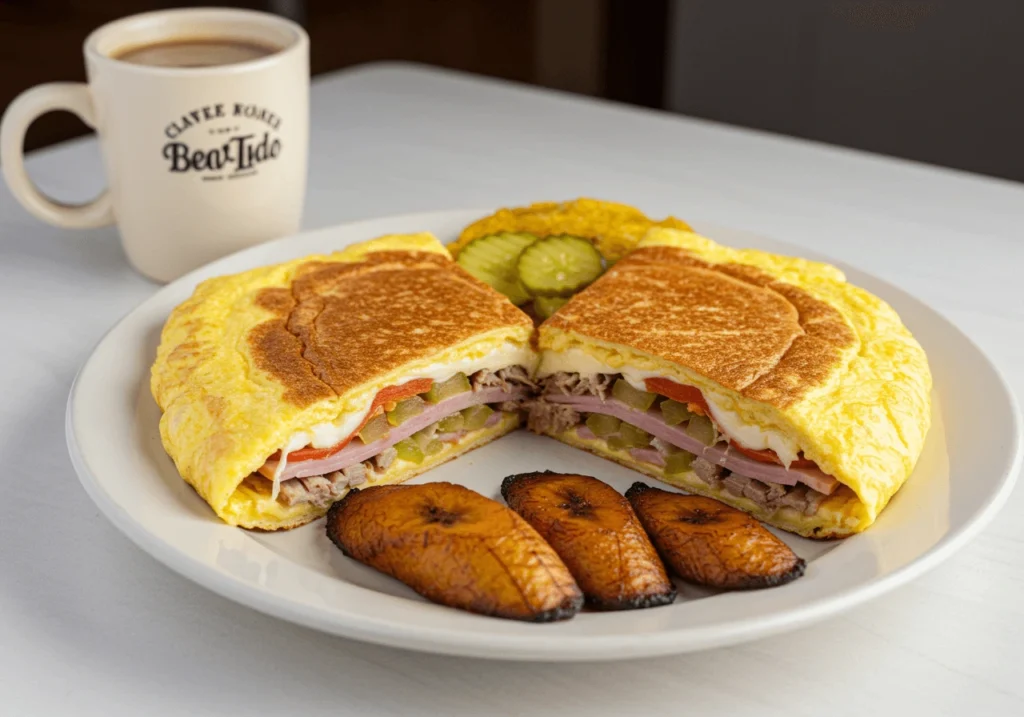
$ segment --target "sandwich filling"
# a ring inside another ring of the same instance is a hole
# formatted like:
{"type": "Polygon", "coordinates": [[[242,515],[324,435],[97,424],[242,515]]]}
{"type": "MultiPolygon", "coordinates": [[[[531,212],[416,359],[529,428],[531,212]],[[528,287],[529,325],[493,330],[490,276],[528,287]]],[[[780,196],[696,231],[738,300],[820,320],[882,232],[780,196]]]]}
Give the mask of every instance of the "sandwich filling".
{"type": "Polygon", "coordinates": [[[589,373],[558,371],[539,379],[541,395],[530,404],[529,427],[536,432],[558,434],[573,431],[584,441],[602,442],[607,450],[625,452],[634,460],[659,468],[668,476],[692,471],[709,486],[751,500],[767,509],[788,507],[812,516],[823,501],[840,487],[839,481],[821,471],[812,461],[804,459],[797,448],[783,440],[771,440],[764,431],[738,430],[729,420],[721,421],[722,412],[714,408],[696,388],[653,376],[644,378],[639,389],[621,373],[605,372],[589,373]],[[783,448],[778,453],[770,446],[783,448]]]}
{"type": "Polygon", "coordinates": [[[331,445],[319,446],[305,438],[317,431],[301,434],[267,460],[254,477],[271,483],[272,496],[286,506],[309,502],[324,508],[339,498],[350,488],[372,481],[387,471],[397,459],[417,464],[444,449],[445,445],[458,443],[478,432],[495,426],[509,414],[517,414],[536,385],[524,365],[512,365],[497,370],[481,369],[469,375],[458,372],[441,381],[425,378],[415,378],[380,390],[368,409],[359,413],[355,422],[351,416],[343,417],[336,425],[349,426],[349,433],[331,445]]]}

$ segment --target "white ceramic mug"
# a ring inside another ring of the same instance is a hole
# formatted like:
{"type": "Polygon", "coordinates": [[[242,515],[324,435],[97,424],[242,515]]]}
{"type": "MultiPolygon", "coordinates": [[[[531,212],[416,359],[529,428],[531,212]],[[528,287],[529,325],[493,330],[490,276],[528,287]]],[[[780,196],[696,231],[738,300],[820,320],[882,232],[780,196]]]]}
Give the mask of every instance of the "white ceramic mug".
{"type": "Polygon", "coordinates": [[[299,230],[306,183],[309,103],[308,37],[299,25],[274,15],[235,9],[183,9],[147,13],[115,21],[91,33],[84,46],[88,83],[51,83],[30,89],[14,100],[5,112],[0,129],[0,167],[13,194],[34,216],[58,226],[85,228],[117,223],[128,259],[138,271],[158,281],[169,281],[221,255],[299,230]],[[82,205],[65,205],[45,196],[33,185],[24,168],[23,145],[26,129],[37,116],[53,110],[69,110],[98,131],[109,189],[93,201],[82,205]],[[270,54],[240,63],[201,67],[164,67],[135,64],[114,58],[129,48],[191,39],[251,42],[275,49],[270,54]]]}

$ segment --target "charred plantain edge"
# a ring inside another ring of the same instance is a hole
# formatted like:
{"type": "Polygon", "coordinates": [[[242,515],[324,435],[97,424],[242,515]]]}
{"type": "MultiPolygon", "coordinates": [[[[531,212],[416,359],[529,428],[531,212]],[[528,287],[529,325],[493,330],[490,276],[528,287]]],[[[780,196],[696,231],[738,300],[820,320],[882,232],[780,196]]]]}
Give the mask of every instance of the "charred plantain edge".
{"type": "Polygon", "coordinates": [[[587,606],[597,611],[619,611],[649,608],[672,604],[677,596],[677,592],[674,587],[670,591],[661,593],[653,593],[626,600],[605,600],[587,597],[586,602],[587,606]]]}
{"type": "Polygon", "coordinates": [[[627,499],[631,499],[636,496],[638,496],[650,490],[654,490],[654,488],[641,481],[635,481],[624,494],[627,499]]]}
{"type": "Polygon", "coordinates": [[[582,608],[584,604],[584,597],[580,595],[571,599],[568,603],[564,603],[555,608],[537,613],[526,620],[530,622],[544,623],[560,621],[569,619],[575,616],[582,608]]]}
{"type": "Polygon", "coordinates": [[[328,510],[326,516],[326,532],[328,537],[341,551],[346,557],[351,557],[350,554],[337,536],[340,533],[336,529],[343,506],[350,497],[360,492],[360,489],[353,487],[340,499],[332,504],[328,510]]]}
{"type": "Polygon", "coordinates": [[[806,562],[803,558],[798,558],[796,563],[787,571],[778,575],[758,576],[748,576],[729,589],[742,590],[747,590],[776,587],[789,583],[803,576],[806,568],[806,562]]]}
{"type": "Polygon", "coordinates": [[[508,501],[508,492],[514,484],[527,479],[547,475],[561,475],[563,474],[548,470],[509,475],[505,477],[501,484],[500,493],[504,500],[508,501]]]}

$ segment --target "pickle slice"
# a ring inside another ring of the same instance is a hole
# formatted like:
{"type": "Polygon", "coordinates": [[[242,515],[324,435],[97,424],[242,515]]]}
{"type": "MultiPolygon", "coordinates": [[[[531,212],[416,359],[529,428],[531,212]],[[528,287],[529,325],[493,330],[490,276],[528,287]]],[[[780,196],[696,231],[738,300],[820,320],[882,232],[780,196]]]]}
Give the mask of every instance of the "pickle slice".
{"type": "Polygon", "coordinates": [[[449,379],[443,382],[433,382],[429,391],[422,395],[428,403],[437,403],[458,394],[471,390],[471,386],[469,380],[465,374],[461,373],[457,373],[449,379]]]}
{"type": "Polygon", "coordinates": [[[623,422],[620,428],[620,434],[628,443],[630,447],[646,447],[650,445],[652,436],[647,432],[630,424],[623,422]]]}
{"type": "Polygon", "coordinates": [[[537,241],[524,249],[518,259],[518,273],[524,287],[534,296],[571,296],[598,278],[603,270],[601,254],[589,240],[571,236],[551,236],[537,241]]]}
{"type": "Polygon", "coordinates": [[[534,300],[533,304],[535,312],[541,319],[546,319],[553,315],[558,309],[568,302],[568,298],[560,297],[537,296],[534,300]]]}
{"type": "Polygon", "coordinates": [[[388,423],[392,426],[398,426],[413,417],[423,412],[425,404],[423,399],[419,396],[413,396],[397,403],[394,409],[386,412],[388,423]]]}
{"type": "Polygon", "coordinates": [[[614,384],[612,390],[613,397],[625,404],[636,409],[645,411],[649,409],[656,399],[656,394],[636,389],[629,384],[625,379],[620,378],[614,384]]]}
{"type": "Polygon", "coordinates": [[[685,429],[686,433],[692,437],[700,441],[707,446],[713,446],[717,441],[717,433],[713,424],[710,419],[704,416],[694,415],[689,421],[685,429]]]}
{"type": "Polygon", "coordinates": [[[530,300],[530,295],[523,286],[518,275],[517,264],[519,256],[524,249],[538,240],[534,235],[522,233],[502,233],[478,238],[466,245],[459,254],[457,263],[476,278],[486,283],[509,298],[516,305],[523,304],[530,300]]]}
{"type": "Polygon", "coordinates": [[[614,435],[609,437],[606,442],[608,447],[613,450],[625,450],[631,447],[629,441],[624,437],[620,435],[614,435]]]}
{"type": "Polygon", "coordinates": [[[695,456],[693,454],[683,450],[679,450],[670,454],[665,457],[665,466],[664,471],[666,475],[677,475],[691,470],[691,464],[695,456]]]}
{"type": "Polygon", "coordinates": [[[424,454],[420,447],[410,438],[402,440],[395,444],[395,448],[399,459],[411,462],[419,465],[424,459],[424,454]]]}
{"type": "Polygon", "coordinates": [[[586,426],[597,436],[603,438],[607,437],[619,432],[621,421],[615,417],[603,414],[594,413],[589,415],[586,421],[586,426]]]}
{"type": "Polygon", "coordinates": [[[432,439],[422,449],[424,456],[431,456],[439,453],[444,448],[444,444],[440,440],[432,439]]]}
{"type": "Polygon", "coordinates": [[[410,437],[425,454],[427,454],[426,447],[433,441],[438,430],[437,424],[433,424],[414,434],[410,437]]]}
{"type": "Polygon", "coordinates": [[[668,425],[678,425],[691,418],[693,415],[689,410],[686,404],[669,399],[667,399],[661,402],[660,407],[664,421],[668,425]]]}
{"type": "Polygon", "coordinates": [[[470,431],[479,429],[483,427],[490,416],[494,411],[490,406],[481,404],[464,409],[462,412],[464,419],[464,430],[470,431]]]}
{"type": "Polygon", "coordinates": [[[461,413],[457,412],[440,420],[437,425],[439,432],[445,433],[456,432],[464,430],[465,424],[465,418],[461,413]]]}
{"type": "Polygon", "coordinates": [[[389,433],[390,425],[385,414],[380,413],[369,421],[357,434],[364,444],[368,444],[376,441],[384,437],[389,433]]]}

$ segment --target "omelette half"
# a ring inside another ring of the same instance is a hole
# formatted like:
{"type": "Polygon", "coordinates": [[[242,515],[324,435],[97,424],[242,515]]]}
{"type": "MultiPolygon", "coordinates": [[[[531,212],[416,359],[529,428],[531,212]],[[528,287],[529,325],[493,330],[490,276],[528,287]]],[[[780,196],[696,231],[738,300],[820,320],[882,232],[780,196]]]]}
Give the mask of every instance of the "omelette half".
{"type": "Polygon", "coordinates": [[[632,251],[547,320],[539,329],[540,362],[536,376],[542,391],[530,408],[531,429],[618,462],[687,491],[717,499],[783,529],[814,538],[844,537],[868,528],[911,473],[923,447],[930,420],[931,377],[925,354],[891,307],[871,294],[846,282],[843,272],[829,265],[750,250],[732,250],[689,231],[653,227],[632,251]]]}
{"type": "Polygon", "coordinates": [[[182,475],[223,520],[232,525],[267,530],[292,528],[317,518],[352,487],[401,482],[518,427],[522,401],[532,392],[537,356],[531,345],[533,321],[497,292],[464,272],[432,234],[381,237],[330,255],[314,256],[205,281],[167,319],[151,375],[151,390],[163,413],[159,428],[164,446],[182,475]]]}

